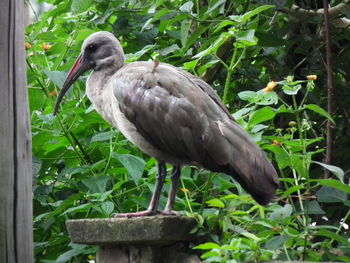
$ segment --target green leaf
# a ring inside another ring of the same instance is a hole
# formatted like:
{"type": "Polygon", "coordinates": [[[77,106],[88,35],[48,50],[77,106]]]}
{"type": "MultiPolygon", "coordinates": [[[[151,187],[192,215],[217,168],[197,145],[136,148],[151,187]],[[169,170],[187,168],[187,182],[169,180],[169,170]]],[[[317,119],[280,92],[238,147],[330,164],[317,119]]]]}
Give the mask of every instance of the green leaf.
{"type": "Polygon", "coordinates": [[[280,248],[283,247],[283,246],[288,239],[289,241],[290,237],[287,235],[281,235],[279,236],[273,237],[273,238],[268,240],[265,245],[266,248],[271,250],[275,250],[280,248]]]}
{"type": "Polygon", "coordinates": [[[251,130],[252,133],[256,133],[261,131],[269,127],[269,126],[261,124],[257,124],[259,125],[254,126],[251,130]]]}
{"type": "Polygon", "coordinates": [[[263,108],[258,110],[253,113],[250,117],[249,123],[249,127],[252,127],[258,124],[267,120],[273,119],[276,114],[276,112],[270,107],[265,107],[263,108]]]}
{"type": "Polygon", "coordinates": [[[118,131],[112,130],[114,131],[105,132],[96,134],[95,133],[92,137],[90,141],[90,143],[95,142],[104,141],[109,140],[113,138],[117,132],[118,131]]]}
{"type": "Polygon", "coordinates": [[[227,1],[225,0],[217,0],[215,1],[217,2],[213,1],[208,2],[212,4],[208,9],[206,12],[206,14],[209,14],[216,9],[221,5],[225,3],[227,1]]]}
{"type": "Polygon", "coordinates": [[[47,42],[51,42],[52,40],[56,38],[56,36],[53,32],[49,31],[45,31],[47,32],[43,32],[37,35],[37,39],[47,42]]]}
{"type": "Polygon", "coordinates": [[[304,188],[304,186],[302,185],[295,185],[291,187],[289,187],[285,192],[284,190],[282,197],[281,195],[281,199],[283,199],[289,196],[293,193],[304,188]]]}
{"type": "Polygon", "coordinates": [[[274,210],[270,215],[270,220],[274,220],[279,219],[279,220],[284,219],[290,216],[291,215],[293,210],[290,204],[286,204],[284,207],[280,207],[280,206],[274,209],[274,210]]]}
{"type": "Polygon", "coordinates": [[[260,6],[253,10],[248,12],[243,15],[242,16],[242,21],[243,23],[248,21],[249,20],[254,16],[264,11],[275,7],[274,5],[264,5],[260,6]]]}
{"type": "Polygon", "coordinates": [[[220,262],[221,260],[220,256],[220,252],[218,251],[210,250],[212,251],[209,251],[201,255],[201,258],[204,259],[210,259],[210,262],[220,262]]]}
{"type": "Polygon", "coordinates": [[[344,171],[340,168],[339,167],[327,164],[315,161],[312,161],[312,163],[315,163],[320,165],[331,172],[338,177],[338,178],[342,183],[344,180],[344,171]]]}
{"type": "Polygon", "coordinates": [[[346,201],[348,195],[342,191],[338,190],[337,189],[325,186],[322,186],[316,193],[316,195],[319,202],[326,203],[336,203],[346,201]]]}
{"type": "Polygon", "coordinates": [[[92,203],[84,203],[86,204],[82,204],[78,206],[72,207],[69,208],[65,210],[62,214],[62,215],[69,214],[75,212],[85,212],[89,210],[93,205],[92,203]]]}
{"type": "Polygon", "coordinates": [[[311,215],[322,215],[326,213],[321,209],[321,208],[319,204],[316,200],[313,200],[309,202],[303,201],[303,205],[306,212],[311,215]]]}
{"type": "Polygon", "coordinates": [[[187,46],[186,45],[188,37],[189,31],[191,24],[192,23],[188,20],[183,20],[181,23],[181,32],[180,30],[181,38],[181,43],[183,48],[187,46]]]}
{"type": "Polygon", "coordinates": [[[32,157],[32,175],[34,179],[38,174],[40,170],[42,165],[42,161],[37,157],[34,154],[32,157]]]}
{"type": "Polygon", "coordinates": [[[268,105],[277,104],[278,100],[278,96],[275,91],[274,93],[273,91],[271,92],[265,93],[261,92],[257,92],[258,98],[257,96],[256,104],[259,105],[268,105]]]}
{"type": "Polygon", "coordinates": [[[95,32],[94,30],[87,28],[83,28],[85,29],[80,30],[77,35],[75,39],[77,41],[81,41],[85,40],[88,36],[95,32]]]}
{"type": "Polygon", "coordinates": [[[128,63],[133,62],[138,60],[146,53],[154,49],[155,47],[155,45],[146,45],[140,50],[135,53],[131,54],[127,54],[126,56],[126,60],[128,63]]]}
{"type": "Polygon", "coordinates": [[[253,91],[242,91],[237,94],[240,99],[250,102],[250,103],[255,102],[258,96],[257,92],[253,91]]]}
{"type": "Polygon", "coordinates": [[[193,58],[200,58],[213,53],[230,38],[233,36],[229,33],[225,32],[221,34],[220,34],[219,38],[212,44],[207,48],[194,56],[193,58]]]}
{"type": "Polygon", "coordinates": [[[56,260],[55,262],[58,263],[62,263],[69,262],[72,258],[77,256],[78,255],[83,253],[87,246],[85,245],[79,245],[75,244],[73,248],[73,249],[70,250],[61,254],[56,260]]]}
{"type": "Polygon", "coordinates": [[[316,182],[324,186],[326,186],[334,188],[344,192],[350,194],[350,186],[341,182],[337,180],[331,179],[310,179],[310,182],[316,182]]]}
{"type": "Polygon", "coordinates": [[[74,13],[81,13],[87,11],[92,4],[93,2],[93,0],[73,0],[72,3],[71,7],[71,11],[74,13]]]}
{"type": "Polygon", "coordinates": [[[113,203],[109,201],[105,201],[107,202],[103,202],[101,205],[101,209],[103,210],[106,215],[106,216],[110,216],[113,213],[114,209],[114,203],[113,203]]]}
{"type": "Polygon", "coordinates": [[[194,247],[194,249],[208,250],[211,249],[218,249],[222,248],[217,244],[212,242],[206,242],[208,243],[201,244],[197,246],[194,247]]]}
{"type": "Polygon", "coordinates": [[[236,120],[241,118],[243,116],[255,109],[255,106],[250,107],[244,108],[243,108],[239,110],[233,114],[232,115],[236,120]]]}
{"type": "Polygon", "coordinates": [[[107,183],[110,179],[110,177],[106,176],[94,176],[96,177],[86,178],[88,179],[83,179],[82,182],[85,186],[87,186],[92,193],[104,193],[106,190],[107,183]]]}
{"type": "Polygon", "coordinates": [[[142,176],[145,166],[145,161],[142,159],[133,155],[127,154],[121,154],[113,153],[113,155],[127,170],[133,179],[134,183],[138,185],[139,180],[142,176]]]}
{"type": "Polygon", "coordinates": [[[188,1],[185,3],[181,6],[180,6],[179,10],[182,12],[187,13],[191,13],[192,11],[193,5],[194,5],[192,1],[188,1]]]}
{"type": "MultiPolygon", "coordinates": [[[[199,59],[191,61],[190,61],[183,64],[183,68],[189,71],[191,70],[194,71],[197,64],[198,64],[199,60],[199,59]]],[[[176,46],[178,47],[177,44],[176,46]]]]}
{"type": "Polygon", "coordinates": [[[299,84],[299,85],[292,86],[286,85],[282,86],[282,89],[285,94],[290,95],[296,95],[298,92],[302,87],[303,86],[299,84]]]}
{"type": "Polygon", "coordinates": [[[243,23],[248,21],[249,20],[254,16],[264,11],[276,7],[272,5],[262,5],[253,10],[246,13],[240,16],[234,15],[229,16],[229,18],[237,22],[243,23]]]}
{"type": "Polygon", "coordinates": [[[255,36],[255,30],[251,30],[253,29],[249,30],[243,31],[238,31],[235,35],[237,41],[239,41],[243,44],[247,46],[256,45],[257,43],[257,38],[255,36]]]}
{"type": "Polygon", "coordinates": [[[43,107],[47,99],[44,92],[42,90],[35,88],[29,88],[28,91],[30,110],[32,112],[36,110],[41,110],[43,107]]]}
{"type": "Polygon", "coordinates": [[[235,225],[232,225],[231,229],[240,234],[248,238],[249,239],[253,240],[257,242],[259,242],[261,239],[252,233],[249,232],[243,228],[235,225]]]}
{"type": "Polygon", "coordinates": [[[279,169],[283,169],[291,165],[291,159],[290,157],[286,151],[280,147],[272,145],[265,145],[261,148],[266,149],[267,149],[275,154],[275,156],[279,169]]]}
{"type": "Polygon", "coordinates": [[[219,199],[215,198],[207,201],[205,202],[210,206],[214,207],[223,208],[225,207],[225,204],[219,199]]]}
{"type": "Polygon", "coordinates": [[[180,48],[177,44],[173,44],[160,50],[159,53],[163,56],[165,56],[169,54],[174,53],[174,51],[179,50],[180,48]]]}
{"type": "Polygon", "coordinates": [[[334,124],[335,124],[335,123],[332,117],[323,109],[317,105],[315,104],[307,104],[309,105],[305,105],[304,109],[305,108],[309,109],[325,117],[329,120],[334,124]]]}
{"type": "Polygon", "coordinates": [[[67,73],[63,71],[52,71],[44,70],[44,72],[53,83],[60,88],[62,88],[64,82],[67,76],[67,73]]]}
{"type": "Polygon", "coordinates": [[[341,243],[348,245],[350,244],[348,240],[345,238],[335,233],[325,229],[322,229],[315,233],[315,235],[320,236],[328,237],[329,239],[333,239],[341,243]]]}

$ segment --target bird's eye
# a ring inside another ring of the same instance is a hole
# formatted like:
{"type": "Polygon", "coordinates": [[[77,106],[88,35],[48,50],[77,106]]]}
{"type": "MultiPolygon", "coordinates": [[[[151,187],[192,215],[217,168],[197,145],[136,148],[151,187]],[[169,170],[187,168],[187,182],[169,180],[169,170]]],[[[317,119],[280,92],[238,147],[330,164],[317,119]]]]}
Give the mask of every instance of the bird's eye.
{"type": "Polygon", "coordinates": [[[91,44],[87,46],[87,50],[89,50],[91,52],[95,51],[97,48],[98,47],[94,44],[91,44]]]}

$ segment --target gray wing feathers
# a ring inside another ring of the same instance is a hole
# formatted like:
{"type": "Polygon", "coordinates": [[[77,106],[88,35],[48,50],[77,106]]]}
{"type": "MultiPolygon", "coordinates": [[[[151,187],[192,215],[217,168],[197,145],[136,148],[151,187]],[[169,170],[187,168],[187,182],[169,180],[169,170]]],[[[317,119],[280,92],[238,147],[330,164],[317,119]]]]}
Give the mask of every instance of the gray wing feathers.
{"type": "Polygon", "coordinates": [[[260,204],[267,204],[274,196],[279,184],[278,176],[274,168],[265,155],[251,138],[248,134],[246,134],[238,124],[232,121],[219,129],[224,133],[223,137],[228,141],[231,148],[232,153],[229,163],[235,173],[231,173],[241,184],[260,204]]]}
{"type": "Polygon", "coordinates": [[[278,178],[276,172],[263,153],[250,137],[233,119],[211,87],[203,81],[189,74],[174,67],[161,63],[154,73],[152,71],[153,62],[136,62],[128,65],[119,71],[115,81],[114,93],[119,103],[120,110],[124,113],[127,119],[135,125],[137,129],[147,141],[169,155],[173,155],[187,163],[195,163],[213,171],[224,172],[232,175],[260,204],[266,204],[273,197],[278,184],[278,178]]]}

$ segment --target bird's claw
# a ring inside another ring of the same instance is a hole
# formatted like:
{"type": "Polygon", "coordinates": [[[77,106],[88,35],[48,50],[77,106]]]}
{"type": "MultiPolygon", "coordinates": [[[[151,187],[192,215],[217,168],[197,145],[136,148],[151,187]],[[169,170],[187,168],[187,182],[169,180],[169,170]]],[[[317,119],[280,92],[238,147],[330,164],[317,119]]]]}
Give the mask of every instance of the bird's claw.
{"type": "Polygon", "coordinates": [[[118,213],[113,216],[116,218],[129,218],[138,217],[153,216],[157,215],[168,216],[181,216],[181,213],[173,210],[155,211],[150,210],[147,210],[138,212],[122,213],[118,213]]]}
{"type": "Polygon", "coordinates": [[[161,211],[157,212],[161,215],[168,216],[181,216],[181,213],[174,210],[163,210],[165,211],[161,211]]]}
{"type": "Polygon", "coordinates": [[[136,217],[153,216],[157,214],[159,212],[150,210],[146,210],[144,211],[137,212],[123,213],[118,213],[113,216],[116,218],[121,218],[125,217],[129,218],[136,217]]]}

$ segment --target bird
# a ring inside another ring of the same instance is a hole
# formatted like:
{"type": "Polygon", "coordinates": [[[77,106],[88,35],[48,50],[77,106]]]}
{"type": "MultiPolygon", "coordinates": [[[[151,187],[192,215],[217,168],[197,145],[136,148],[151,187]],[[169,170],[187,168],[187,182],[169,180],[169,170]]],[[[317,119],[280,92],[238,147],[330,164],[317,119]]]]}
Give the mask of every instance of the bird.
{"type": "Polygon", "coordinates": [[[157,215],[178,215],[179,213],[173,210],[182,167],[187,166],[195,166],[219,173],[224,173],[232,176],[260,205],[267,205],[274,198],[279,185],[279,180],[277,172],[264,153],[253,140],[249,134],[237,123],[212,87],[201,79],[179,68],[166,63],[160,62],[156,59],[152,61],[136,61],[126,65],[123,48],[118,40],[111,32],[99,31],[92,34],[85,39],[82,45],[80,54],[69,72],[57,99],[54,109],[54,115],[58,114],[60,104],[65,94],[76,80],[85,72],[92,71],[86,82],[86,94],[97,112],[108,122],[117,129],[131,142],[148,155],[155,158],[158,162],[158,168],[155,189],[147,209],[139,212],[117,213],[115,217],[137,217],[157,215]],[[167,173],[166,164],[172,165],[171,180],[171,185],[166,205],[163,211],[158,210],[159,201],[167,173]]]}

